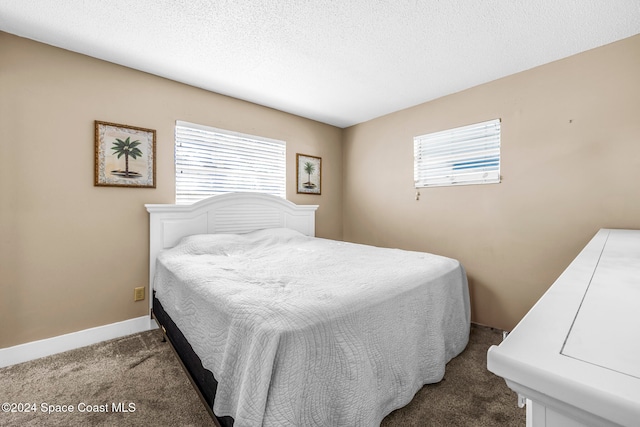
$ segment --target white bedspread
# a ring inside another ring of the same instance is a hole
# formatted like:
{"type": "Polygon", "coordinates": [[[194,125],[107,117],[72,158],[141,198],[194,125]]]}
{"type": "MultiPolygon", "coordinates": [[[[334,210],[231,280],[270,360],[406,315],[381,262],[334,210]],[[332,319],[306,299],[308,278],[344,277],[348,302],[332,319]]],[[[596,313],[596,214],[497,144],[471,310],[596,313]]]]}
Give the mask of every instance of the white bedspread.
{"type": "Polygon", "coordinates": [[[458,261],[430,254],[382,248],[308,237],[291,230],[273,228],[242,235],[198,235],[185,238],[176,247],[163,251],[158,259],[154,285],[157,297],[202,360],[203,366],[211,371],[219,383],[213,410],[219,416],[233,416],[236,426],[376,426],[390,412],[407,404],[424,384],[441,381],[446,363],[465,348],[468,340],[470,317],[468,286],[464,270],[458,261]]]}

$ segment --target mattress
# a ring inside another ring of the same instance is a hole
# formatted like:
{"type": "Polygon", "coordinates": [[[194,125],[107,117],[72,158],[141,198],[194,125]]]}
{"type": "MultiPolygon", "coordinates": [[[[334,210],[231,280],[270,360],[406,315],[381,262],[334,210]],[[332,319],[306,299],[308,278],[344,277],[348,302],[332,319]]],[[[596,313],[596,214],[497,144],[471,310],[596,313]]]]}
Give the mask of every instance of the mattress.
{"type": "Polygon", "coordinates": [[[206,369],[211,371],[218,383],[213,409],[216,416],[232,416],[236,426],[377,426],[388,413],[407,404],[424,384],[440,381],[444,374],[445,364],[464,349],[468,341],[470,314],[468,289],[465,271],[459,261],[431,254],[376,247],[309,237],[289,229],[268,229],[240,235],[228,234],[198,235],[186,237],[176,246],[158,255],[154,285],[156,296],[188,341],[206,369]]]}

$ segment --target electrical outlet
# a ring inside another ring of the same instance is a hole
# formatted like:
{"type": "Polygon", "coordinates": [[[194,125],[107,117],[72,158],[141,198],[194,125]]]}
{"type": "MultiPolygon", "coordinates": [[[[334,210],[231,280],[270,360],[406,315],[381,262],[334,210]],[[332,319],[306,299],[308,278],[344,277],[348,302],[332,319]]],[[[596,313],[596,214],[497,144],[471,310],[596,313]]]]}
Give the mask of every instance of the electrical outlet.
{"type": "Polygon", "coordinates": [[[136,287],[134,290],[134,301],[140,301],[145,299],[145,288],[143,287],[136,287]]]}

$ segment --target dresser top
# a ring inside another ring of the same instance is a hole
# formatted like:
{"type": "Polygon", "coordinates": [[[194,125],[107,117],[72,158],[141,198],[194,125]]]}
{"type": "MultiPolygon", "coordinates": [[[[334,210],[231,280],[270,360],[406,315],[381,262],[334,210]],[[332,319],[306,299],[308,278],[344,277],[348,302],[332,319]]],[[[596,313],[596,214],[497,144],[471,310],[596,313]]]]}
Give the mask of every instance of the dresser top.
{"type": "Polygon", "coordinates": [[[489,348],[487,363],[488,369],[506,380],[508,385],[522,395],[549,405],[568,405],[612,423],[603,424],[633,425],[640,417],[640,230],[601,229],[500,345],[489,348]]]}
{"type": "Polygon", "coordinates": [[[595,270],[562,350],[560,354],[640,379],[640,231],[633,230],[610,230],[595,270]]]}

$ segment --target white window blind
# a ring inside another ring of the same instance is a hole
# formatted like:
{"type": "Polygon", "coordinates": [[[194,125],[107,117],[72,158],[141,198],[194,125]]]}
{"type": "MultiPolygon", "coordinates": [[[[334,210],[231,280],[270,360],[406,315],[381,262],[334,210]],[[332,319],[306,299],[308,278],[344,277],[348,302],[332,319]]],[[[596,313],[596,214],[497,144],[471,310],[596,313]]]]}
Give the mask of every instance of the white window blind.
{"type": "Polygon", "coordinates": [[[176,204],[189,204],[213,195],[231,192],[257,192],[266,193],[286,198],[286,142],[228,131],[181,121],[177,121],[175,130],[176,204]]]}
{"type": "Polygon", "coordinates": [[[414,179],[416,188],[422,187],[496,183],[500,183],[500,118],[490,121],[414,137],[414,179]]]}

